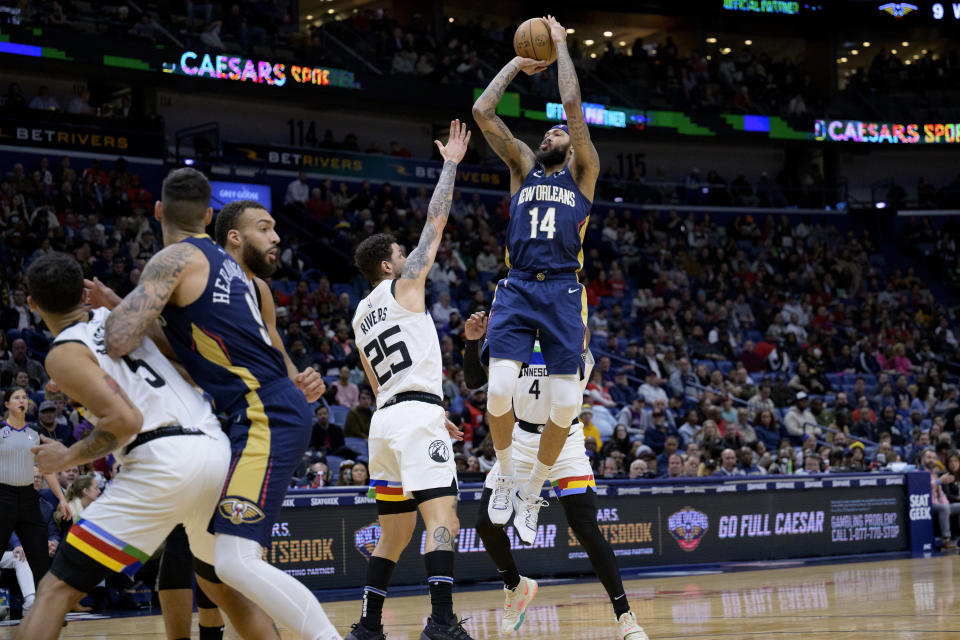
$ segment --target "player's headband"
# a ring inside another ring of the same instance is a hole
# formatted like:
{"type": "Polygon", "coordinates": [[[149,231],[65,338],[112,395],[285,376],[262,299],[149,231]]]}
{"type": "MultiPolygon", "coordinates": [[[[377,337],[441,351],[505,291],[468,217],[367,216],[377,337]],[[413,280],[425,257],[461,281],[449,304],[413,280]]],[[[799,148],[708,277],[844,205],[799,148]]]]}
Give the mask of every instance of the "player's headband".
{"type": "Polygon", "coordinates": [[[560,129],[569,135],[569,130],[567,125],[563,124],[558,124],[553,126],[550,130],[556,129],[560,129]]]}

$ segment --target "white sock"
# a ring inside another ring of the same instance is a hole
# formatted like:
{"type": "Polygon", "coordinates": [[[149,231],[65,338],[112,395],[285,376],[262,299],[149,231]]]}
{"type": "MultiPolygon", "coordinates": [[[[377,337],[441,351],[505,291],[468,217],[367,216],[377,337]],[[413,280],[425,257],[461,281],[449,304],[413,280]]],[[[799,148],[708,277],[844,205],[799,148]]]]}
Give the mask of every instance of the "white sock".
{"type": "Polygon", "coordinates": [[[255,541],[230,535],[216,534],[215,539],[216,573],[221,580],[255,602],[277,623],[291,630],[297,638],[304,640],[343,640],[309,589],[293,577],[262,560],[262,547],[255,541]]]}
{"type": "Polygon", "coordinates": [[[547,479],[551,470],[552,466],[548,466],[537,460],[532,471],[529,479],[520,492],[524,496],[539,496],[543,485],[547,479]]]}
{"type": "Polygon", "coordinates": [[[512,445],[508,445],[505,449],[494,449],[500,466],[500,474],[506,476],[511,476],[515,474],[512,453],[512,445]]]}
{"type": "Polygon", "coordinates": [[[35,595],[35,589],[33,573],[28,562],[24,560],[15,562],[14,567],[16,576],[26,607],[31,606],[35,595]],[[26,604],[28,602],[31,604],[26,604]]]}

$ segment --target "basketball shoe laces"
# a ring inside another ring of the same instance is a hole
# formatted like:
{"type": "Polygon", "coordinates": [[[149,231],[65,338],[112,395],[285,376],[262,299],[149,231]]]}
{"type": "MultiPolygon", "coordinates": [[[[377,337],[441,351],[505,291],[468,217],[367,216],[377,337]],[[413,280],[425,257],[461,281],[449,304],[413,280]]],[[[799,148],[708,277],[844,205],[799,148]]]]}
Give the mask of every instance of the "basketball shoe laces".
{"type": "Polygon", "coordinates": [[[534,496],[524,497],[520,497],[520,508],[522,515],[522,526],[526,529],[535,533],[537,528],[538,514],[541,507],[548,506],[549,502],[538,495],[534,496]]]}
{"type": "Polygon", "coordinates": [[[448,629],[450,636],[456,640],[472,640],[472,638],[464,628],[463,625],[469,618],[459,620],[452,618],[450,627],[448,629]]]}
{"type": "Polygon", "coordinates": [[[500,511],[505,511],[509,509],[511,499],[510,492],[510,486],[511,478],[508,476],[498,475],[492,498],[492,509],[500,511]]]}

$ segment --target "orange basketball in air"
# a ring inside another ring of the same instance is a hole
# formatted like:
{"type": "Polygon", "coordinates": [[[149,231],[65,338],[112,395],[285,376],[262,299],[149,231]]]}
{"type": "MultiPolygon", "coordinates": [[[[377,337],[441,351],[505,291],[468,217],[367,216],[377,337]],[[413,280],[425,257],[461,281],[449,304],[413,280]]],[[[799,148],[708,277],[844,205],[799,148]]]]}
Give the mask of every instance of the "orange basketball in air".
{"type": "Polygon", "coordinates": [[[514,38],[514,46],[516,54],[521,57],[551,62],[556,58],[555,46],[550,34],[550,30],[545,20],[541,18],[531,18],[522,23],[516,30],[514,38]]]}

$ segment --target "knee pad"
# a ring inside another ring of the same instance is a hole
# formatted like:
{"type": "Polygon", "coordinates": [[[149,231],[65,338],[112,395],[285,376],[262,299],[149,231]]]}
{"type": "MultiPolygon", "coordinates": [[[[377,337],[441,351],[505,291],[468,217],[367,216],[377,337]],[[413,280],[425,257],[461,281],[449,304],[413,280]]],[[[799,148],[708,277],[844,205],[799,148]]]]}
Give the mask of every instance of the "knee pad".
{"type": "Polygon", "coordinates": [[[550,419],[556,425],[562,427],[568,427],[576,417],[582,403],[582,393],[577,374],[553,375],[548,376],[547,384],[549,389],[551,402],[550,419]]]}
{"type": "Polygon", "coordinates": [[[492,358],[489,367],[487,398],[487,409],[492,416],[501,416],[511,411],[514,388],[521,369],[521,363],[515,360],[492,358]]]}
{"type": "Polygon", "coordinates": [[[161,559],[157,585],[157,590],[191,589],[193,585],[193,573],[191,568],[192,558],[186,533],[182,525],[178,525],[168,535],[161,559]]]}

